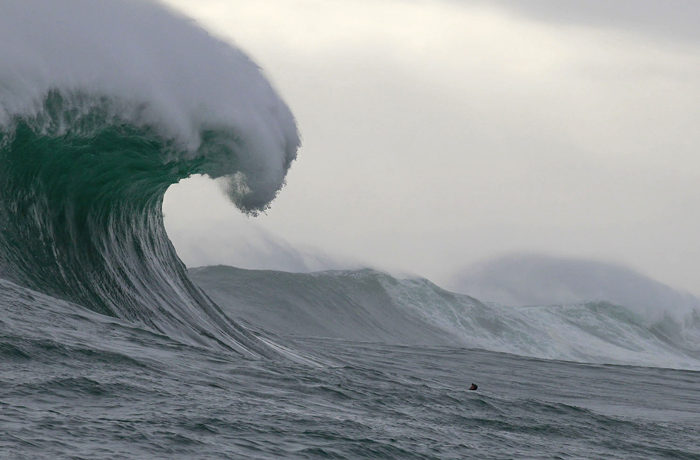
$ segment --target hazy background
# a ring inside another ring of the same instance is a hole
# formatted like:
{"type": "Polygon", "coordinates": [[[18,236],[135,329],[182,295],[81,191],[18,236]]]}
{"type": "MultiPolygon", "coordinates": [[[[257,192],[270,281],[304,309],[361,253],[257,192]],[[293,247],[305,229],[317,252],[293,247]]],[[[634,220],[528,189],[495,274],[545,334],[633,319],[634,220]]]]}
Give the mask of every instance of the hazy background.
{"type": "Polygon", "coordinates": [[[619,262],[666,283],[699,294],[700,162],[697,153],[700,119],[700,1],[623,1],[293,0],[167,0],[221,38],[239,45],[257,61],[295,113],[304,143],[283,190],[266,215],[253,219],[242,216],[208,178],[194,178],[169,190],[164,208],[167,228],[183,260],[190,266],[221,263],[246,267],[303,270],[367,264],[421,274],[439,282],[453,278],[454,272],[476,261],[513,252],[544,253],[619,262]]]}

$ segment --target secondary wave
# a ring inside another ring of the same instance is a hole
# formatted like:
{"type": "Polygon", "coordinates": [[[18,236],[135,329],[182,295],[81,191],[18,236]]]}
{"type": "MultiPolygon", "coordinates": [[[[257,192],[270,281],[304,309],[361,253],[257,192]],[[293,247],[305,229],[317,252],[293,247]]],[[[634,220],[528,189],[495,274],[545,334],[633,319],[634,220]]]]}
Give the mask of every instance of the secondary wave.
{"type": "Polygon", "coordinates": [[[700,369],[700,311],[694,310],[684,317],[644,315],[629,308],[605,302],[592,302],[563,305],[512,307],[482,302],[472,297],[447,291],[425,279],[399,279],[373,270],[320,272],[308,274],[236,269],[231,267],[216,266],[190,269],[191,278],[234,317],[281,334],[308,337],[328,337],[409,345],[425,344],[466,346],[541,358],[586,362],[700,369]]]}
{"type": "Polygon", "coordinates": [[[197,343],[221,343],[246,355],[268,354],[270,349],[245,329],[228,319],[212,301],[191,283],[166,234],[161,207],[165,191],[172,184],[194,173],[227,180],[229,197],[241,209],[252,214],[265,208],[278,192],[300,143],[292,114],[252,62],[242,52],[214,38],[189,21],[151,2],[70,0],[63,1],[9,0],[0,5],[0,275],[30,288],[197,343]]]}

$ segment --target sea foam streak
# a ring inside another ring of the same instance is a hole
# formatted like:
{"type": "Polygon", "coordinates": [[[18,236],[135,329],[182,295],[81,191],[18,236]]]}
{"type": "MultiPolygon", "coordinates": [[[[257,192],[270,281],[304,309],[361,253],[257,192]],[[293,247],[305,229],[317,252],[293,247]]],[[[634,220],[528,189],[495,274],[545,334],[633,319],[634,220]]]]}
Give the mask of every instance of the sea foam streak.
{"type": "Polygon", "coordinates": [[[294,118],[253,62],[240,51],[216,39],[190,21],[151,2],[111,0],[97,2],[90,0],[7,0],[0,8],[0,275],[31,288],[198,343],[221,343],[246,355],[268,354],[269,348],[228,318],[190,281],[164,230],[161,206],[164,193],[170,185],[194,173],[227,179],[230,199],[242,210],[253,213],[266,207],[283,185],[286,172],[295,157],[299,142],[294,118]]]}

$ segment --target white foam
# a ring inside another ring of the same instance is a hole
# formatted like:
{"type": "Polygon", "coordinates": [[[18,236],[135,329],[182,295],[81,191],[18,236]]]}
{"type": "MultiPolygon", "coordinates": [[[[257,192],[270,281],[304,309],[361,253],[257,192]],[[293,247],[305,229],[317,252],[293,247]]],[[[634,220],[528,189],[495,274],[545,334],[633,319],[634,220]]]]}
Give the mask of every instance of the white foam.
{"type": "MultiPolygon", "coordinates": [[[[251,208],[263,208],[282,186],[287,169],[296,155],[299,139],[293,116],[252,61],[240,50],[213,37],[193,22],[154,2],[131,0],[3,0],[0,6],[0,123],[5,123],[14,115],[32,115],[41,109],[41,103],[48,91],[56,89],[66,94],[77,93],[110,97],[131,108],[119,113],[135,122],[157,126],[165,136],[174,138],[193,153],[201,143],[200,134],[204,129],[226,130],[237,138],[237,169],[243,172],[249,192],[245,204],[251,208]]],[[[219,165],[212,175],[234,174],[219,165]]]]}

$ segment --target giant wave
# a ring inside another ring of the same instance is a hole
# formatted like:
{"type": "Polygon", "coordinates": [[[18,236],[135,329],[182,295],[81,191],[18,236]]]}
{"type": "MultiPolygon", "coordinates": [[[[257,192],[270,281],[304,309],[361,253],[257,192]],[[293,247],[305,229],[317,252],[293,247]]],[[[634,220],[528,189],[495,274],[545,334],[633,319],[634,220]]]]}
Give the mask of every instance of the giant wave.
{"type": "Polygon", "coordinates": [[[254,213],[266,208],[279,191],[300,144],[294,118],[256,66],[244,53],[218,40],[188,20],[152,2],[123,0],[64,0],[6,0],[0,6],[0,276],[26,288],[196,344],[220,345],[246,356],[268,356],[281,349],[229,317],[285,335],[322,336],[395,343],[456,344],[547,358],[699,368],[700,315],[693,309],[682,317],[650,315],[603,301],[514,308],[481,302],[471,297],[448,292],[423,279],[399,279],[374,271],[336,272],[297,275],[274,272],[228,271],[216,267],[192,272],[207,294],[191,281],[163,227],[162,202],[168,186],[197,173],[225,181],[229,198],[244,212],[254,213]]]}
{"type": "Polygon", "coordinates": [[[0,276],[24,286],[195,343],[220,344],[248,357],[270,354],[270,348],[229,318],[190,281],[165,232],[161,207],[167,187],[195,173],[226,180],[229,198],[244,212],[254,213],[267,207],[283,184],[286,171],[295,158],[299,140],[293,116],[252,61],[240,51],[216,39],[195,24],[152,2],[72,0],[7,0],[0,5],[0,276]]]}

